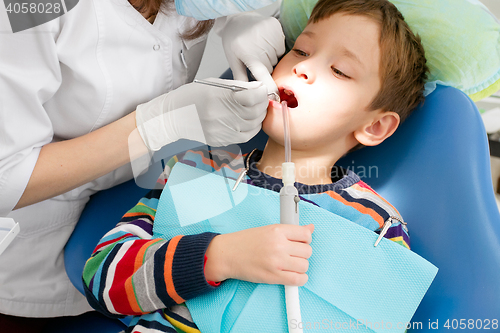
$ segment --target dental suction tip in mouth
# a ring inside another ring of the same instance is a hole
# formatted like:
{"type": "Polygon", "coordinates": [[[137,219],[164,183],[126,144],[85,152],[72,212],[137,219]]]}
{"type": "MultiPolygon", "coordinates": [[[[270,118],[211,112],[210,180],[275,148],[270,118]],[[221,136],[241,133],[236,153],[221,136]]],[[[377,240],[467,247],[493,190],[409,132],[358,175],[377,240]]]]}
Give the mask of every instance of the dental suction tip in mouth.
{"type": "Polygon", "coordinates": [[[280,100],[282,101],[286,101],[288,105],[289,108],[295,108],[298,106],[298,102],[297,99],[294,94],[293,91],[287,89],[281,88],[279,90],[280,96],[280,100]]]}

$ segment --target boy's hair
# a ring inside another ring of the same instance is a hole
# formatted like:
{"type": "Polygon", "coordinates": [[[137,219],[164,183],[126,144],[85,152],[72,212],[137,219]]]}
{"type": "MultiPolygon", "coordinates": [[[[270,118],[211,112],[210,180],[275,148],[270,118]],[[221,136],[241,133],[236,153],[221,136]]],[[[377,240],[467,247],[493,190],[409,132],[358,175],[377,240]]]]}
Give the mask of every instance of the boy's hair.
{"type": "Polygon", "coordinates": [[[414,35],[405,21],[403,16],[393,4],[386,0],[319,0],[310,16],[309,23],[315,23],[323,19],[327,19],[337,12],[350,15],[360,15],[369,17],[380,23],[381,29],[380,44],[381,56],[380,71],[381,89],[372,101],[369,107],[370,110],[377,110],[392,111],[398,113],[402,122],[424,99],[423,92],[428,69],[426,63],[424,50],[418,35],[414,35]]]}

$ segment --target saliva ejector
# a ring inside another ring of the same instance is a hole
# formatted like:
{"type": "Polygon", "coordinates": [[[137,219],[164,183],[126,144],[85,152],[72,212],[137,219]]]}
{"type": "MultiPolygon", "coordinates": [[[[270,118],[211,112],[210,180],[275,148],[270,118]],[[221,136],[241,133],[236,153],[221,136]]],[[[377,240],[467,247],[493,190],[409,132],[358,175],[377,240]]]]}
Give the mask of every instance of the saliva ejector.
{"type": "MultiPolygon", "coordinates": [[[[288,224],[299,225],[299,199],[297,188],[294,186],[295,182],[295,165],[291,160],[291,142],[290,135],[289,114],[287,101],[281,102],[282,108],[284,131],[285,161],[282,165],[282,178],[283,186],[280,191],[280,224],[288,224]]],[[[299,291],[297,286],[285,286],[285,293],[287,320],[289,333],[302,333],[302,327],[297,323],[301,323],[301,317],[299,295],[299,291]]]]}

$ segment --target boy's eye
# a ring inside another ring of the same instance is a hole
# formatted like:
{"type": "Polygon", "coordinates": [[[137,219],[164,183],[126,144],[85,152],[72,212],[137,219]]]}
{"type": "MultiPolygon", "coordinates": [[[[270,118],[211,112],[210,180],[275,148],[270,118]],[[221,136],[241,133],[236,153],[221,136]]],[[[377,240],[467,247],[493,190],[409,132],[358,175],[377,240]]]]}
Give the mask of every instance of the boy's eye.
{"type": "Polygon", "coordinates": [[[307,57],[308,55],[307,53],[299,49],[292,49],[292,51],[294,51],[297,55],[302,56],[303,56],[307,57]]]}
{"type": "Polygon", "coordinates": [[[350,79],[350,77],[346,75],[341,71],[334,67],[332,67],[332,70],[335,75],[343,77],[350,79]]]}

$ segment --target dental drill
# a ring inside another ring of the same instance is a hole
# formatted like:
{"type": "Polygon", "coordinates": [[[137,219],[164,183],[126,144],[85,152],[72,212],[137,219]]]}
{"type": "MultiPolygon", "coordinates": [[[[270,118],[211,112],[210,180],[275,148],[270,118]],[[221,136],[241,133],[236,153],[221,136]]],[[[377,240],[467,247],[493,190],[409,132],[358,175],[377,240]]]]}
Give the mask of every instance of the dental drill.
{"type": "MultiPolygon", "coordinates": [[[[280,224],[288,224],[299,225],[299,207],[298,205],[300,200],[297,189],[294,185],[295,181],[295,165],[291,160],[291,145],[289,119],[287,101],[281,101],[284,127],[285,162],[282,165],[282,178],[283,186],[280,192],[280,224]]],[[[285,295],[288,329],[289,333],[302,333],[301,325],[297,325],[301,322],[301,317],[299,295],[298,286],[285,286],[285,295]],[[292,326],[292,322],[296,324],[292,326]]]]}

